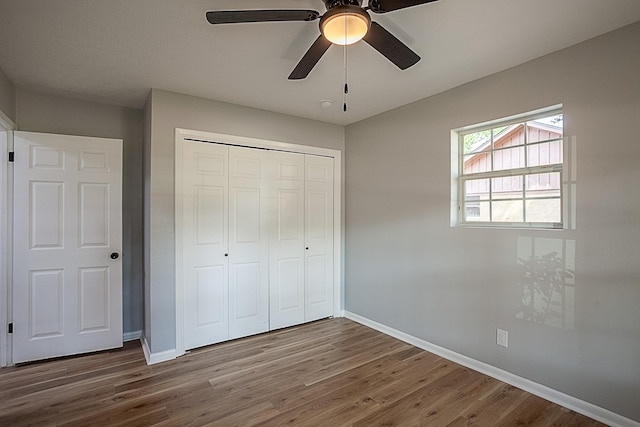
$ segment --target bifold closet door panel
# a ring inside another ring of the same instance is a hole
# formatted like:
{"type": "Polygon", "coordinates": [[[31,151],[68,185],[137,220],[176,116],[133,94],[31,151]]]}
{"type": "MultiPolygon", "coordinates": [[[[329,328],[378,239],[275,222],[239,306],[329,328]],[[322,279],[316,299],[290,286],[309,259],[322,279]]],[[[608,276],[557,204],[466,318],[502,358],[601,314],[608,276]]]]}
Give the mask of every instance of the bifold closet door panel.
{"type": "Polygon", "coordinates": [[[303,323],[305,319],[305,303],[304,270],[305,266],[304,205],[304,155],[296,153],[272,152],[271,156],[273,164],[273,177],[271,181],[273,190],[273,207],[272,224],[269,244],[270,262],[269,266],[270,284],[270,326],[272,330],[303,323]]]}
{"type": "Polygon", "coordinates": [[[229,314],[229,338],[236,338],[269,331],[269,272],[268,221],[270,201],[268,195],[271,158],[268,151],[239,147],[229,147],[229,314]]]}
{"type": "Polygon", "coordinates": [[[228,286],[228,219],[228,150],[227,146],[189,141],[183,141],[183,236],[183,257],[179,262],[183,262],[184,306],[184,340],[186,349],[195,348],[229,339],[228,286]]]}
{"type": "Polygon", "coordinates": [[[333,315],[334,264],[333,259],[334,228],[333,215],[334,183],[333,158],[305,155],[305,162],[305,321],[312,321],[333,315]]]}

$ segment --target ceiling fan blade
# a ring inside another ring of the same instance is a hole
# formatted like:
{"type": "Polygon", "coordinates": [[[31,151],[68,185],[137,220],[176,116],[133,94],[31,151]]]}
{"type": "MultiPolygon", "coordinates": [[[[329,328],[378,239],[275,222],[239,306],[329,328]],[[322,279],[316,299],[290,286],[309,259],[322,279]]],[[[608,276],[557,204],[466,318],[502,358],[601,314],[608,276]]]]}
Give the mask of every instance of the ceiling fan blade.
{"type": "Polygon", "coordinates": [[[376,22],[372,22],[369,30],[364,39],[365,41],[393,63],[399,68],[404,70],[416,64],[421,58],[402,42],[376,22]]]}
{"type": "Polygon", "coordinates": [[[312,10],[234,10],[232,11],[208,11],[206,14],[207,21],[211,24],[249,23],[262,22],[285,21],[312,21],[318,19],[320,15],[319,12],[312,10]]]}
{"type": "Polygon", "coordinates": [[[436,1],[438,0],[370,0],[368,6],[369,9],[375,13],[384,13],[392,11],[432,2],[436,1]]]}
{"type": "Polygon", "coordinates": [[[289,80],[297,80],[306,78],[311,71],[327,50],[331,45],[332,43],[327,40],[323,35],[320,35],[308,50],[288,77],[289,80]]]}

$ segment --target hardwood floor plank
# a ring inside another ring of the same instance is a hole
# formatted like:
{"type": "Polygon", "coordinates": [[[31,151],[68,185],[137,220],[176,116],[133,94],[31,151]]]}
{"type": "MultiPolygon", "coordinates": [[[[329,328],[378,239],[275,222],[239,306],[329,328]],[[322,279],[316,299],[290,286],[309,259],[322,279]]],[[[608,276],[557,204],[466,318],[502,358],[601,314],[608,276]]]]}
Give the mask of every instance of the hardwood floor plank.
{"type": "Polygon", "coordinates": [[[502,421],[495,426],[506,427],[516,425],[543,425],[544,422],[552,422],[557,416],[554,412],[554,407],[549,406],[547,401],[539,397],[528,394],[521,404],[516,407],[502,419],[502,421]]]}
{"type": "Polygon", "coordinates": [[[318,426],[322,425],[339,426],[352,425],[353,420],[359,418],[363,413],[367,413],[379,407],[379,404],[369,397],[353,391],[346,393],[347,389],[343,389],[341,393],[326,395],[322,399],[317,399],[258,424],[262,426],[280,426],[284,425],[305,426],[318,426]]]}
{"type": "Polygon", "coordinates": [[[364,426],[509,426],[513,425],[600,426],[598,422],[366,327],[346,319],[329,319],[197,349],[177,359],[147,367],[139,343],[127,343],[119,350],[0,369],[0,426],[205,426],[364,426]]]}
{"type": "Polygon", "coordinates": [[[55,389],[59,390],[64,386],[69,385],[73,386],[79,382],[85,381],[89,384],[90,383],[102,381],[109,381],[114,378],[121,378],[124,372],[131,370],[140,370],[140,361],[135,361],[128,364],[120,364],[98,368],[93,371],[84,372],[74,375],[69,375],[69,371],[65,371],[66,375],[62,376],[58,376],[49,380],[25,384],[18,387],[14,387],[4,393],[0,393],[1,398],[9,400],[32,395],[35,393],[41,393],[48,389],[55,389]]]}
{"type": "Polygon", "coordinates": [[[0,399],[7,399],[10,394],[27,387],[66,377],[68,373],[68,369],[54,369],[50,370],[46,370],[41,372],[25,373],[25,375],[13,375],[15,376],[0,379],[3,388],[0,391],[0,399]]]}
{"type": "Polygon", "coordinates": [[[387,398],[385,405],[375,412],[368,415],[355,422],[353,426],[386,425],[400,426],[407,425],[424,425],[422,420],[437,412],[438,405],[450,404],[454,397],[458,392],[458,387],[466,381],[468,372],[466,369],[450,364],[439,364],[427,381],[419,381],[406,392],[399,391],[393,398],[387,398]]]}
{"type": "MultiPolygon", "coordinates": [[[[501,383],[496,380],[478,373],[465,371],[463,367],[458,367],[459,371],[455,375],[463,375],[463,381],[454,381],[451,388],[447,383],[440,389],[435,389],[430,385],[418,390],[406,399],[399,400],[395,405],[396,411],[399,407],[407,424],[423,425],[444,426],[457,418],[459,414],[475,402],[482,395],[499,387],[501,383]],[[420,412],[414,409],[420,407],[420,412]]],[[[390,415],[393,421],[393,413],[389,412],[383,415],[388,419],[390,415]]],[[[449,377],[442,380],[449,380],[449,377]]]]}
{"type": "Polygon", "coordinates": [[[602,425],[602,424],[581,414],[575,412],[566,408],[557,406],[556,410],[562,413],[553,422],[554,427],[593,427],[602,425]]]}
{"type": "Polygon", "coordinates": [[[275,394],[271,393],[270,396],[272,403],[283,412],[287,411],[306,404],[327,394],[332,394],[346,387],[352,387],[361,390],[365,390],[377,387],[384,384],[388,381],[389,375],[396,368],[395,363],[411,357],[417,353],[409,349],[364,364],[347,372],[343,375],[333,377],[316,384],[312,387],[302,385],[291,392],[284,390],[275,394]]]}
{"type": "Polygon", "coordinates": [[[333,361],[325,364],[302,376],[301,379],[305,385],[309,386],[325,380],[334,376],[343,374],[369,361],[377,359],[406,349],[410,347],[409,345],[400,341],[376,340],[371,339],[353,346],[350,353],[344,351],[338,352],[338,357],[333,361]]]}
{"type": "Polygon", "coordinates": [[[461,419],[467,419],[466,425],[485,425],[489,419],[493,425],[498,425],[509,414],[529,397],[535,397],[511,385],[503,384],[487,397],[479,399],[463,411],[461,411],[461,419]]]}

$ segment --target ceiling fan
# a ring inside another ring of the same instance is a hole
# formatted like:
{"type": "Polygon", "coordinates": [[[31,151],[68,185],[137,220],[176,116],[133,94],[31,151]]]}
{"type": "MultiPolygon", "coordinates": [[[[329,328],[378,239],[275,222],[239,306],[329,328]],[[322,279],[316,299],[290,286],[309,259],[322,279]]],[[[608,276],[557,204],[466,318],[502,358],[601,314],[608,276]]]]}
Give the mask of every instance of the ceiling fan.
{"type": "Polygon", "coordinates": [[[210,11],[206,13],[206,19],[211,24],[255,23],[260,22],[289,21],[313,21],[319,18],[320,35],[311,46],[288,77],[291,80],[305,79],[323,55],[332,44],[345,45],[352,44],[362,39],[402,70],[409,68],[419,61],[420,57],[402,42],[376,22],[372,22],[368,11],[380,14],[432,2],[438,0],[369,0],[366,7],[361,6],[363,0],[323,0],[327,10],[322,17],[318,11],[298,9],[254,10],[210,11]]]}

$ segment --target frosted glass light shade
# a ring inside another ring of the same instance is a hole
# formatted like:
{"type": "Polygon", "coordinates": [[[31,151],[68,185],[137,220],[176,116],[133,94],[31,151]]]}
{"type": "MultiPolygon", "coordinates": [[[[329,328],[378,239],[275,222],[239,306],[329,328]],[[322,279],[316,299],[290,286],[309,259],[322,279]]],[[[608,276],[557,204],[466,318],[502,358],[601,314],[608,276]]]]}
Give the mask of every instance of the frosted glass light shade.
{"type": "Polygon", "coordinates": [[[325,38],[334,44],[343,45],[349,45],[355,43],[363,38],[366,34],[370,25],[370,20],[368,15],[349,11],[345,11],[327,17],[321,23],[321,30],[325,38]]]}

